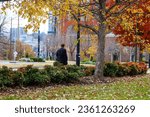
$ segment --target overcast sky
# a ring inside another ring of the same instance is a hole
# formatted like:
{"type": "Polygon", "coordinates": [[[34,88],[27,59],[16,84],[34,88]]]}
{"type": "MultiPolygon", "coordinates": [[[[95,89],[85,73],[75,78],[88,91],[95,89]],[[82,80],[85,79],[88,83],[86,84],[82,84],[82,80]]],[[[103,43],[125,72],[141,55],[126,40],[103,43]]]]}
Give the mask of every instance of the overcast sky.
{"type": "MultiPolygon", "coordinates": [[[[10,21],[8,25],[9,28],[11,26],[11,18],[13,18],[12,25],[13,28],[17,28],[18,26],[18,19],[17,14],[13,13],[9,10],[7,12],[8,21],[9,19],[10,21]]],[[[43,32],[47,33],[48,29],[48,22],[44,23],[46,24],[41,24],[40,29],[41,32],[43,32]]],[[[27,19],[24,19],[20,17],[19,20],[19,21],[20,26],[18,27],[23,27],[28,23],[27,19]]],[[[29,30],[28,33],[32,33],[32,30],[29,30]]]]}

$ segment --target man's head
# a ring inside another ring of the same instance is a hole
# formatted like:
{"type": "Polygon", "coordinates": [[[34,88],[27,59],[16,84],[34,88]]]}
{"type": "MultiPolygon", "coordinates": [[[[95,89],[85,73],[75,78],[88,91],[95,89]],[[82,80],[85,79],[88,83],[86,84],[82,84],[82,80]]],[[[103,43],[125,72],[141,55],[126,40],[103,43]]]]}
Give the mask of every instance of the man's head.
{"type": "Polygon", "coordinates": [[[65,46],[65,44],[61,44],[61,47],[64,48],[65,46]]]}

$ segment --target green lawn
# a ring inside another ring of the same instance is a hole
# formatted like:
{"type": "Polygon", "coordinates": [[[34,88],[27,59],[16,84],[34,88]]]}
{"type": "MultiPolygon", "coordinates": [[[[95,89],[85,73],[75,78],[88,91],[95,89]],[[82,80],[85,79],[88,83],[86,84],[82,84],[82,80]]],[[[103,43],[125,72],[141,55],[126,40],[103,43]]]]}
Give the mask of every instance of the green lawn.
{"type": "Polygon", "coordinates": [[[146,78],[138,78],[134,80],[130,81],[127,81],[125,80],[107,84],[98,84],[86,85],[66,86],[51,86],[44,88],[34,88],[16,89],[12,89],[5,91],[0,91],[0,99],[4,99],[5,100],[10,99],[14,100],[15,99],[25,99],[29,100],[33,99],[37,100],[67,100],[65,99],[72,100],[79,99],[79,100],[83,99],[84,100],[101,100],[106,99],[110,100],[119,99],[123,99],[128,100],[126,99],[139,100],[144,99],[148,100],[149,99],[150,101],[150,78],[148,77],[144,77],[146,78]]]}

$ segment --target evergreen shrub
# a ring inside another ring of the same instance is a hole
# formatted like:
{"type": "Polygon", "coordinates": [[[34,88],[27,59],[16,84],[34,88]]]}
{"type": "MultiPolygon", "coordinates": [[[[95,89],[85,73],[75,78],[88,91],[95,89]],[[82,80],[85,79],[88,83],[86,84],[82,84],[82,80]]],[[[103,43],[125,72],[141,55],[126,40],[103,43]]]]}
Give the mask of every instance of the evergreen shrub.
{"type": "MultiPolygon", "coordinates": [[[[5,66],[4,65],[1,69],[0,67],[0,87],[11,86],[36,86],[38,85],[43,86],[48,85],[51,83],[57,84],[68,83],[72,83],[78,81],[80,77],[94,75],[95,70],[95,66],[79,66],[81,67],[74,65],[56,66],[54,66],[46,65],[43,70],[35,68],[31,65],[28,66],[19,68],[16,72],[12,69],[5,66]]],[[[122,64],[120,63],[106,63],[104,69],[104,76],[115,77],[115,76],[119,77],[124,76],[131,76],[141,74],[145,74],[147,71],[147,65],[144,63],[137,63],[129,62],[127,63],[122,64]]]]}

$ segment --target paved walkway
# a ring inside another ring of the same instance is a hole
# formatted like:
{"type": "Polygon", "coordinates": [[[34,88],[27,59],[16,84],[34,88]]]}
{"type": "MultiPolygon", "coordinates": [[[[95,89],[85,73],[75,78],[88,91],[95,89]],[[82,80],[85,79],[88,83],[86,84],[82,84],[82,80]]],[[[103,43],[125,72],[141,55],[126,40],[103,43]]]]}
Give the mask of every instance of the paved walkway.
{"type": "MultiPolygon", "coordinates": [[[[28,65],[33,65],[35,67],[42,68],[46,65],[53,65],[53,63],[54,61],[39,62],[21,62],[11,63],[8,61],[0,61],[0,67],[5,66],[6,66],[16,69],[20,67],[24,67],[28,65]]],[[[75,61],[69,61],[68,64],[72,64],[71,65],[75,64],[75,61]]],[[[150,67],[147,72],[148,73],[150,74],[150,67]]],[[[85,64],[85,66],[88,66],[88,64],[85,64]]]]}
{"type": "Polygon", "coordinates": [[[150,74],[150,69],[148,69],[147,73],[150,74]]]}
{"type": "MultiPolygon", "coordinates": [[[[16,69],[20,67],[26,67],[28,65],[33,65],[33,66],[38,68],[42,68],[46,65],[53,65],[54,61],[38,62],[20,62],[18,61],[14,63],[15,62],[4,61],[0,61],[0,67],[5,66],[16,69]]],[[[75,64],[75,61],[69,61],[68,64],[72,64],[71,65],[75,64]]]]}

